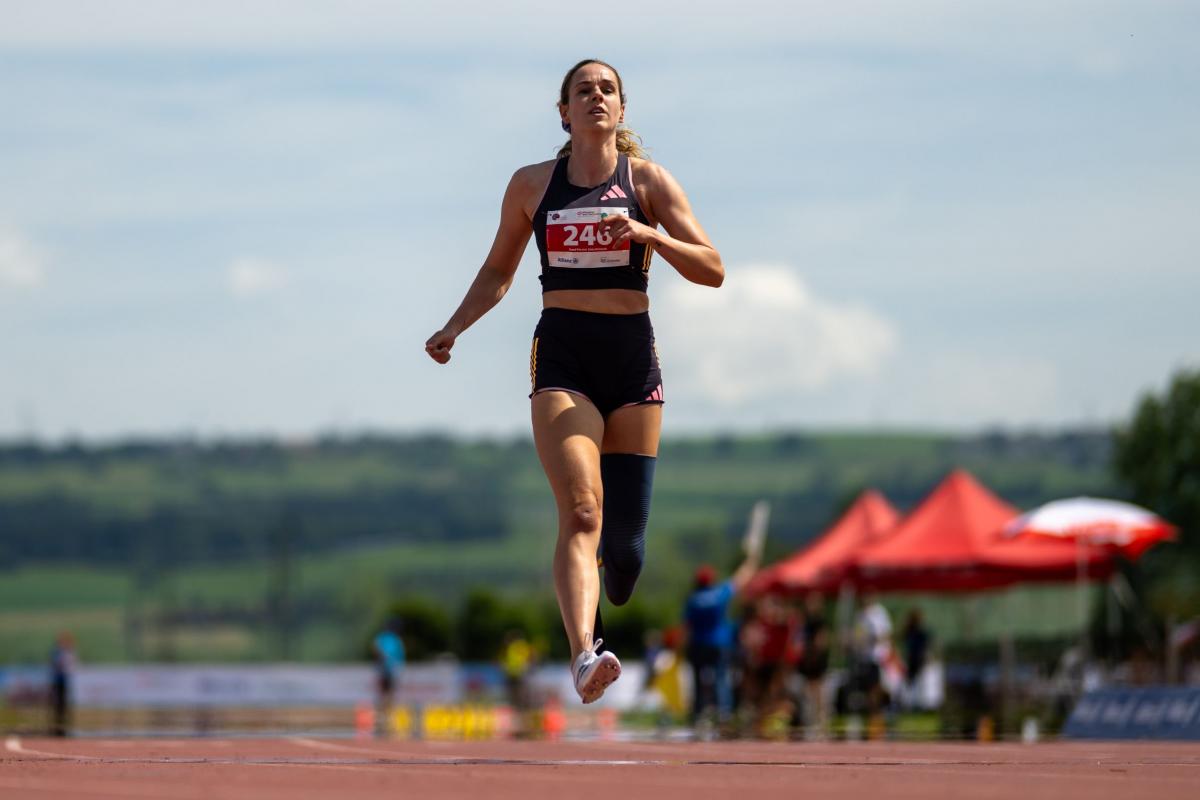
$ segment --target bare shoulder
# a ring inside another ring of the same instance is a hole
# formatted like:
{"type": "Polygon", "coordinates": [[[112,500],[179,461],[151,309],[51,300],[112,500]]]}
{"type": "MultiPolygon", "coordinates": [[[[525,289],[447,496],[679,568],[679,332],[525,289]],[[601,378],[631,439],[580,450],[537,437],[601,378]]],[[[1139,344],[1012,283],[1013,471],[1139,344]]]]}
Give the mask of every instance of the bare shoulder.
{"type": "Polygon", "coordinates": [[[650,160],[632,156],[629,158],[634,184],[644,186],[660,186],[664,180],[673,180],[664,166],[650,160]]]}
{"type": "Polygon", "coordinates": [[[515,187],[523,190],[527,189],[531,190],[536,189],[539,193],[544,189],[546,184],[549,180],[557,159],[553,159],[542,162],[522,166],[515,171],[510,182],[515,187]]]}
{"type": "Polygon", "coordinates": [[[672,174],[661,164],[645,159],[630,157],[633,181],[636,189],[656,195],[668,194],[673,195],[682,192],[682,188],[672,174]]]}
{"type": "Polygon", "coordinates": [[[523,166],[517,169],[514,174],[514,178],[520,177],[526,179],[542,177],[548,178],[554,167],[558,159],[550,159],[548,160],[523,166]]]}
{"type": "Polygon", "coordinates": [[[531,216],[544,193],[553,171],[557,159],[552,159],[547,161],[523,166],[517,169],[510,180],[508,193],[511,198],[517,201],[525,209],[527,216],[531,216]]]}
{"type": "Polygon", "coordinates": [[[688,208],[688,203],[685,193],[680,185],[666,168],[660,164],[644,159],[631,157],[630,161],[634,188],[642,208],[652,223],[665,222],[665,216],[671,208],[688,208]]]}

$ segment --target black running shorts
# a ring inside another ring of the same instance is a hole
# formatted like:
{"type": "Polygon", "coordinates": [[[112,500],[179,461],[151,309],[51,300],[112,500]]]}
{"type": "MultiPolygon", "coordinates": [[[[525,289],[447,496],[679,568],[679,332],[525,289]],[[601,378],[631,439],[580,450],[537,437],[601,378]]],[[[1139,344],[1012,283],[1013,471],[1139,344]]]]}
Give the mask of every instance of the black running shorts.
{"type": "Polygon", "coordinates": [[[606,314],[546,307],[535,330],[530,357],[531,396],[544,391],[560,390],[587,397],[605,417],[620,407],[663,402],[661,373],[649,314],[606,314]]]}

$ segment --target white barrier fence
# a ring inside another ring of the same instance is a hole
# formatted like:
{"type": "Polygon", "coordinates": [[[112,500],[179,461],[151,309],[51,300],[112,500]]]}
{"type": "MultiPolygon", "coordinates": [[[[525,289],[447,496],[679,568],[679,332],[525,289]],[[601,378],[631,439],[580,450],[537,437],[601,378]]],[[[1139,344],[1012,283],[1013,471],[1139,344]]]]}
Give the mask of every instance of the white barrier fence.
{"type": "MultiPolygon", "coordinates": [[[[75,707],[104,709],[238,707],[335,707],[350,708],[375,702],[377,673],[369,666],[281,664],[251,665],[192,665],[83,665],[77,671],[72,682],[72,695],[75,707]]],[[[403,672],[394,700],[395,704],[414,706],[447,705],[476,700],[504,701],[504,675],[494,666],[445,663],[410,664],[403,672]]],[[[22,667],[0,669],[0,695],[9,706],[28,704],[47,694],[49,676],[45,669],[22,667]]],[[[567,703],[576,697],[566,664],[547,664],[534,669],[527,678],[527,692],[532,698],[544,699],[555,696],[567,703]]],[[[628,711],[642,703],[643,669],[639,661],[625,664],[622,679],[612,686],[598,706],[628,711]]]]}

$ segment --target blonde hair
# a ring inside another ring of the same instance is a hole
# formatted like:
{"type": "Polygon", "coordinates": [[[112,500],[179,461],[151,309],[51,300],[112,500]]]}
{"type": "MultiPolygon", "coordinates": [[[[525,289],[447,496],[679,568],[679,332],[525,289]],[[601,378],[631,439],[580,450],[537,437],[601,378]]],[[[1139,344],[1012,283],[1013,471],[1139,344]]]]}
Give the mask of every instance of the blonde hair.
{"type": "MultiPolygon", "coordinates": [[[[606,62],[596,59],[585,59],[572,66],[566,74],[561,85],[558,106],[568,106],[570,82],[575,73],[581,68],[590,64],[598,64],[611,70],[616,77],[621,104],[624,106],[626,99],[622,80],[616,68],[606,62]]],[[[642,143],[642,138],[630,128],[622,125],[616,129],[616,145],[618,152],[634,157],[645,159],[649,157],[642,143]]],[[[570,155],[572,147],[569,139],[557,150],[557,157],[562,158],[570,155]]]]}

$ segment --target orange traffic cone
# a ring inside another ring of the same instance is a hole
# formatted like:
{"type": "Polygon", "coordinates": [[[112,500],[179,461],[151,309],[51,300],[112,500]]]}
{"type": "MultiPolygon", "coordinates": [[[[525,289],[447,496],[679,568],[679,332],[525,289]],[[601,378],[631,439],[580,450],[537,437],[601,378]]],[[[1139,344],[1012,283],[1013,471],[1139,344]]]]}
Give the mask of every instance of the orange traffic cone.
{"type": "Polygon", "coordinates": [[[363,739],[372,737],[375,733],[376,715],[374,708],[366,703],[359,703],[355,708],[354,719],[355,733],[357,738],[363,739]]]}
{"type": "Polygon", "coordinates": [[[614,738],[617,727],[618,719],[617,711],[610,707],[600,709],[597,713],[597,723],[601,740],[610,740],[614,738]]]}
{"type": "Polygon", "coordinates": [[[558,739],[566,730],[566,717],[560,701],[555,695],[547,699],[543,711],[543,718],[542,722],[543,732],[549,739],[558,739]]]}

